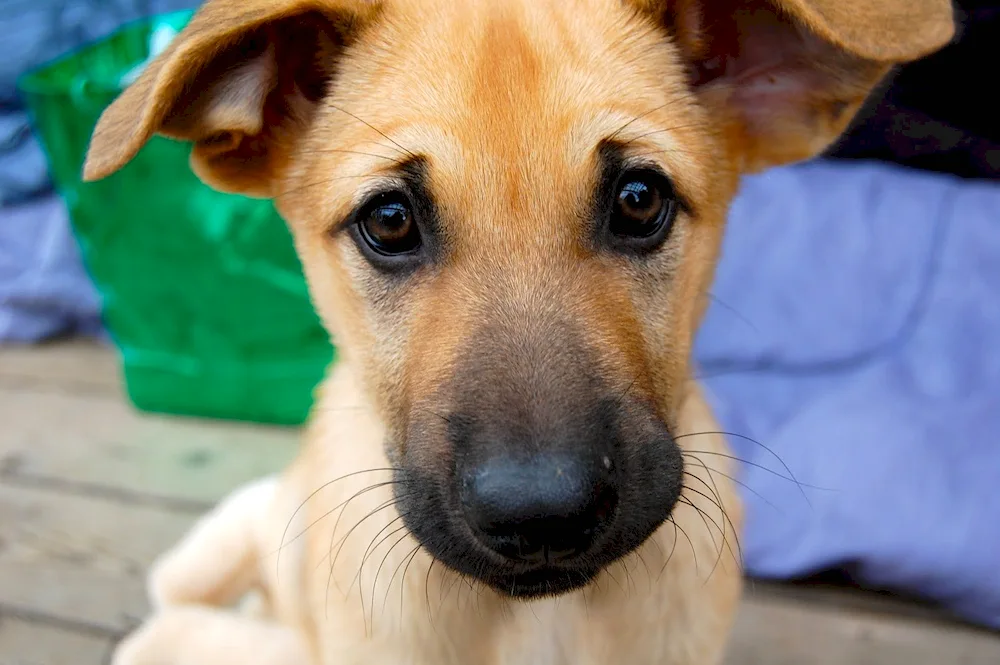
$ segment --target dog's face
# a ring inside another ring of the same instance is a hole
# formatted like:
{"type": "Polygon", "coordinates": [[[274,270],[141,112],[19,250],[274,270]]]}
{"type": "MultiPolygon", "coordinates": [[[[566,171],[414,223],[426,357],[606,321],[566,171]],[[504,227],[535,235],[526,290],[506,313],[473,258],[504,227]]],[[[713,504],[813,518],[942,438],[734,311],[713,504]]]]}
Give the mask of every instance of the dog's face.
{"type": "Polygon", "coordinates": [[[814,155],[838,136],[888,66],[934,50],[951,36],[951,10],[946,0],[851,2],[782,0],[780,13],[762,0],[504,0],[254,0],[211,0],[177,41],[106,114],[96,132],[86,172],[96,178],[120,168],[155,131],[194,142],[193,167],[219,189],[275,198],[294,235],[318,310],[386,426],[388,455],[397,469],[399,510],[416,539],[444,564],[516,597],[555,593],[584,585],[606,565],[636,548],[667,519],[682,490],[682,457],[672,434],[689,378],[689,354],[723,231],[726,208],[742,173],[814,155]]]}

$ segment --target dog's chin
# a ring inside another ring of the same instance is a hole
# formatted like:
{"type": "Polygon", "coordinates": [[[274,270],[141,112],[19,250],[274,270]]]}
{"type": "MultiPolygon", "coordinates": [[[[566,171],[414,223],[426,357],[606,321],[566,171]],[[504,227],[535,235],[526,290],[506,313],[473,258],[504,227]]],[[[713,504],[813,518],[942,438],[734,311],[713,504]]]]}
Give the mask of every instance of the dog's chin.
{"type": "Polygon", "coordinates": [[[599,573],[600,569],[591,569],[544,567],[518,573],[510,572],[501,572],[479,576],[479,580],[501,595],[516,599],[529,600],[565,594],[585,587],[591,583],[599,573]]]}
{"type": "Polygon", "coordinates": [[[486,586],[502,596],[522,600],[529,600],[562,595],[588,587],[603,571],[639,549],[668,517],[670,511],[664,511],[661,518],[639,524],[633,522],[625,533],[610,534],[605,542],[578,559],[534,565],[526,565],[502,560],[493,553],[485,551],[463,528],[440,531],[428,530],[425,523],[410,528],[413,534],[425,549],[444,566],[470,581],[486,586]]]}
{"type": "Polygon", "coordinates": [[[622,534],[578,559],[530,566],[500,560],[472,542],[467,542],[463,548],[455,544],[464,540],[460,534],[450,537],[451,547],[441,547],[441,541],[433,537],[421,542],[426,550],[446,567],[493,590],[499,595],[522,600],[528,600],[562,595],[588,587],[603,571],[637,550],[656,530],[659,522],[642,525],[626,536],[622,534]]]}

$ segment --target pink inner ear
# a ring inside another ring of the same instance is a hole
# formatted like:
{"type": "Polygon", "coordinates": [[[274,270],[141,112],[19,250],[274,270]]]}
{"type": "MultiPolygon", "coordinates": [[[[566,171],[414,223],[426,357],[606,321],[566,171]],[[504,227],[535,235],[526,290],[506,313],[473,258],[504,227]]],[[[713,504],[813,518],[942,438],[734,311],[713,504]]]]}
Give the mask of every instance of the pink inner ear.
{"type": "Polygon", "coordinates": [[[772,9],[756,8],[738,10],[722,25],[703,26],[709,30],[705,37],[706,52],[695,64],[694,86],[726,87],[729,92],[729,102],[738,106],[746,118],[761,118],[791,110],[813,94],[821,91],[825,83],[821,69],[824,56],[829,57],[831,48],[787,18],[779,17],[772,9]]]}

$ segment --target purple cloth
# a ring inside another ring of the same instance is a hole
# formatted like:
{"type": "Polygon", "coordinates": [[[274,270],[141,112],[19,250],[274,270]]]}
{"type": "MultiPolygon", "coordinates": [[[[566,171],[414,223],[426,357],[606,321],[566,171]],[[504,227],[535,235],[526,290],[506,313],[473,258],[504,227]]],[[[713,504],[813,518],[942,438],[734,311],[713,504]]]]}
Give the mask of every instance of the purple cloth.
{"type": "Polygon", "coordinates": [[[747,179],[733,209],[710,310],[696,347],[701,371],[724,429],[753,438],[777,454],[806,489],[780,477],[790,473],[767,449],[744,439],[729,437],[737,455],[750,462],[742,468],[748,519],[742,544],[748,572],[766,578],[800,577],[833,567],[844,568],[865,584],[915,593],[939,602],[968,619],[1000,629],[1000,333],[1000,185],[970,182],[883,165],[818,162],[774,171],[747,179]]]}
{"type": "Polygon", "coordinates": [[[4,50],[0,62],[0,340],[30,341],[73,332],[91,334],[99,331],[98,300],[80,262],[62,203],[52,195],[45,157],[30,129],[28,115],[15,87],[20,76],[43,63],[108,34],[125,23],[147,15],[196,6],[199,0],[3,0],[0,16],[0,41],[4,50]]]}
{"type": "Polygon", "coordinates": [[[68,333],[97,334],[100,330],[100,301],[80,261],[79,251],[69,226],[65,207],[61,199],[51,196],[20,204],[0,207],[0,341],[28,342],[68,333]]]}

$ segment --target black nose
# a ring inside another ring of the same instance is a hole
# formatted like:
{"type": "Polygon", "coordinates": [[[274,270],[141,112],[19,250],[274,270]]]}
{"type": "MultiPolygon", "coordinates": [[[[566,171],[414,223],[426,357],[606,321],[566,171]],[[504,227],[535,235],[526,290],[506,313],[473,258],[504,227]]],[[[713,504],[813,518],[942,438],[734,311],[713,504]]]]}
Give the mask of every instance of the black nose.
{"type": "Polygon", "coordinates": [[[554,562],[570,558],[587,550],[612,516],[617,503],[617,494],[612,482],[612,461],[605,456],[593,463],[567,456],[555,455],[541,455],[525,458],[497,457],[473,468],[463,475],[462,500],[467,519],[481,542],[491,549],[509,559],[534,563],[554,562]]]}

